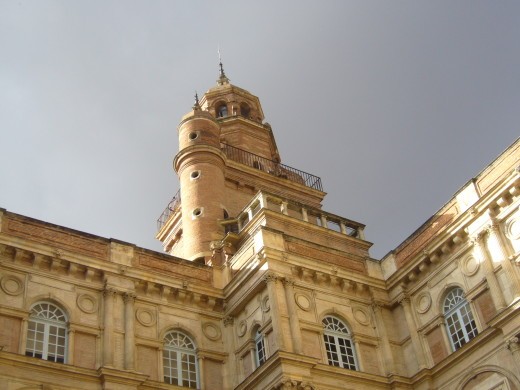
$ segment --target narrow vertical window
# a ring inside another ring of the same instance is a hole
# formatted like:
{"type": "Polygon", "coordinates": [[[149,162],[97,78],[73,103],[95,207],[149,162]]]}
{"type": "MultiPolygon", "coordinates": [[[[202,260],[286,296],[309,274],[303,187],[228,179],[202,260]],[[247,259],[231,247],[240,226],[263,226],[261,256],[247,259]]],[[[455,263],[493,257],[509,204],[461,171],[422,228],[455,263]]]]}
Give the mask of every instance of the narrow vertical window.
{"type": "Polygon", "coordinates": [[[217,107],[217,117],[224,117],[228,116],[228,112],[227,105],[224,103],[223,103],[217,107]]]}
{"type": "Polygon", "coordinates": [[[166,334],[164,341],[163,356],[163,363],[164,381],[169,384],[185,387],[199,389],[198,378],[198,371],[195,345],[191,339],[183,333],[177,331],[173,331],[166,334]]]}
{"type": "Polygon", "coordinates": [[[460,288],[455,288],[450,291],[445,298],[443,307],[447,331],[450,337],[451,344],[454,351],[458,349],[475,337],[478,333],[471,309],[464,296],[463,290],[460,288]]]}
{"type": "Polygon", "coordinates": [[[327,354],[328,364],[353,370],[357,370],[357,363],[353,344],[350,333],[346,325],[336,317],[328,316],[323,319],[322,323],[324,327],[324,341],[327,354]]]}
{"type": "Polygon", "coordinates": [[[255,339],[255,349],[257,368],[261,365],[267,360],[267,356],[266,351],[264,338],[262,334],[257,330],[256,332],[255,339]]]}
{"type": "Polygon", "coordinates": [[[67,333],[67,319],[65,313],[59,308],[53,304],[46,302],[41,302],[32,307],[29,319],[28,326],[26,348],[26,356],[36,357],[42,359],[60,363],[65,363],[66,359],[67,333]]]}

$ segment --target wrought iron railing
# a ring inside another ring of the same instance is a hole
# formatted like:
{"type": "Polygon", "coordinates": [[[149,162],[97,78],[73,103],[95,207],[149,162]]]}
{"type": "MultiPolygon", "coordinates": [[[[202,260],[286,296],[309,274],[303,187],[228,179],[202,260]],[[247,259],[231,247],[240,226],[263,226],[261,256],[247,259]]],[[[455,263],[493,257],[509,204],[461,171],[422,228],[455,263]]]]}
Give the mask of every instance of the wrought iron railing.
{"type": "Polygon", "coordinates": [[[317,190],[322,191],[322,187],[321,178],[289,166],[280,163],[232,146],[227,144],[222,143],[221,146],[222,150],[229,159],[248,166],[268,173],[275,176],[287,179],[294,182],[298,183],[317,190]]]}
{"type": "Polygon", "coordinates": [[[179,189],[167,206],[157,221],[157,230],[159,231],[164,225],[168,220],[171,215],[180,205],[181,196],[180,193],[180,189],[179,189]]]}

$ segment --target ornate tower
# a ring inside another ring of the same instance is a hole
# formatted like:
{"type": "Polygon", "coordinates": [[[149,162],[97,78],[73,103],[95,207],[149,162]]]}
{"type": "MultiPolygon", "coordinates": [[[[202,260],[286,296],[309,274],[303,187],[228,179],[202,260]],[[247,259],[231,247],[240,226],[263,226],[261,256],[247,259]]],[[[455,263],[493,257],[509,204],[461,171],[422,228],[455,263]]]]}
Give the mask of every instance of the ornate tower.
{"type": "Polygon", "coordinates": [[[216,264],[221,260],[215,258],[213,251],[227,234],[237,233],[244,221],[239,218],[244,208],[260,190],[320,209],[324,195],[319,178],[282,164],[271,127],[265,120],[259,99],[247,91],[231,84],[220,63],[220,73],[216,86],[208,90],[199,101],[197,96],[192,110],[183,117],[178,127],[179,151],[174,160],[174,168],[180,178],[180,192],[174,197],[159,220],[157,239],[162,240],[165,252],[193,261],[216,264]]]}

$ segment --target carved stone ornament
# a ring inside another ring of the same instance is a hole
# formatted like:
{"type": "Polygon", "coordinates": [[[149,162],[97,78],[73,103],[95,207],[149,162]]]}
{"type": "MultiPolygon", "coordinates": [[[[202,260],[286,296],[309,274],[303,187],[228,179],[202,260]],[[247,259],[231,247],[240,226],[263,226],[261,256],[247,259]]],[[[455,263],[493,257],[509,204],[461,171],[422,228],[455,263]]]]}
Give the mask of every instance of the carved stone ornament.
{"type": "Polygon", "coordinates": [[[297,389],[297,385],[298,383],[296,381],[289,378],[282,378],[279,382],[279,383],[275,385],[272,389],[273,390],[295,390],[297,389]]]}
{"type": "Polygon", "coordinates": [[[144,326],[149,327],[155,325],[157,319],[155,313],[151,310],[147,308],[138,308],[136,311],[136,318],[139,323],[144,326]]]}
{"type": "Polygon", "coordinates": [[[79,309],[85,313],[90,314],[97,312],[98,308],[98,300],[93,296],[89,294],[79,294],[76,300],[77,305],[79,309]]]}
{"type": "Polygon", "coordinates": [[[0,287],[6,294],[15,296],[21,294],[24,290],[24,285],[23,281],[19,278],[13,275],[4,275],[0,281],[0,287]]]}
{"type": "Polygon", "coordinates": [[[307,295],[303,293],[296,293],[295,292],[294,297],[296,303],[299,308],[305,311],[309,311],[312,307],[312,303],[311,298],[307,295]]]}
{"type": "Polygon", "coordinates": [[[266,296],[262,299],[261,303],[261,307],[263,312],[269,312],[270,308],[270,303],[269,298],[270,297],[266,296]]]}
{"type": "Polygon", "coordinates": [[[516,217],[517,218],[512,218],[508,221],[507,222],[505,228],[505,234],[509,239],[514,240],[520,240],[520,218],[516,217]]]}
{"type": "Polygon", "coordinates": [[[461,261],[461,269],[463,273],[467,276],[471,276],[475,275],[478,271],[480,266],[480,262],[473,256],[469,255],[461,261]]]}
{"type": "Polygon", "coordinates": [[[430,308],[432,303],[432,299],[430,293],[425,291],[424,291],[417,296],[415,300],[416,311],[421,314],[423,314],[427,312],[430,308]]]}
{"type": "Polygon", "coordinates": [[[240,321],[237,328],[237,332],[239,337],[243,337],[246,334],[247,330],[247,324],[245,320],[241,320],[243,321],[240,321]]]}
{"type": "Polygon", "coordinates": [[[298,390],[317,390],[316,386],[310,382],[305,381],[298,384],[298,390]]]}
{"type": "Polygon", "coordinates": [[[364,326],[369,325],[370,321],[370,317],[366,310],[365,309],[360,307],[355,307],[357,308],[353,308],[353,315],[357,322],[364,326]]]}
{"type": "Polygon", "coordinates": [[[506,345],[509,350],[513,353],[514,353],[520,350],[520,338],[516,336],[515,336],[506,341],[506,345]]]}
{"type": "Polygon", "coordinates": [[[230,326],[234,324],[234,317],[230,316],[227,316],[223,318],[223,322],[225,327],[230,326]]]}
{"type": "Polygon", "coordinates": [[[221,337],[221,332],[220,328],[217,324],[210,322],[206,322],[202,324],[202,331],[205,336],[209,339],[213,341],[218,341],[221,337]]]}

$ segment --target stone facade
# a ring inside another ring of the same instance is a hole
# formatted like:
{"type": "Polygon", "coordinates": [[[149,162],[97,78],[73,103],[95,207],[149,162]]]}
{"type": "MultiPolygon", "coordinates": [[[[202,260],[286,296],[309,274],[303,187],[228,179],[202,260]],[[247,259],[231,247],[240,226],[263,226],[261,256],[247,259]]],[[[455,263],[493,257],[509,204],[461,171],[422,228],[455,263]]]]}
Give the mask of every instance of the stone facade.
{"type": "Polygon", "coordinates": [[[157,238],[163,242],[166,255],[123,242],[95,236],[25,217],[0,209],[0,389],[87,389],[285,389],[290,390],[395,389],[441,390],[499,389],[520,390],[520,174],[519,170],[520,140],[513,144],[487,168],[467,184],[416,232],[380,261],[370,258],[362,224],[321,209],[324,194],[319,178],[282,164],[271,127],[266,122],[258,98],[230,83],[222,70],[218,83],[199,100],[179,124],[179,151],[173,163],[182,187],[161,218],[157,238]]]}

